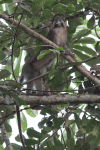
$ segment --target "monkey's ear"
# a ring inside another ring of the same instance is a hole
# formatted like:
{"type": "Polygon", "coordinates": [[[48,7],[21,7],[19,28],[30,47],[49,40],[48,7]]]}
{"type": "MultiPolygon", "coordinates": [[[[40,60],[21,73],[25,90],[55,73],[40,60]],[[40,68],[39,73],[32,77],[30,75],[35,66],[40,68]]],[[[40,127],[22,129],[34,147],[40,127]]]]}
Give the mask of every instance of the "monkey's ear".
{"type": "Polygon", "coordinates": [[[66,21],[62,21],[63,27],[66,28],[66,21]]]}
{"type": "Polygon", "coordinates": [[[55,26],[55,22],[53,22],[52,25],[51,29],[53,29],[55,26]]]}

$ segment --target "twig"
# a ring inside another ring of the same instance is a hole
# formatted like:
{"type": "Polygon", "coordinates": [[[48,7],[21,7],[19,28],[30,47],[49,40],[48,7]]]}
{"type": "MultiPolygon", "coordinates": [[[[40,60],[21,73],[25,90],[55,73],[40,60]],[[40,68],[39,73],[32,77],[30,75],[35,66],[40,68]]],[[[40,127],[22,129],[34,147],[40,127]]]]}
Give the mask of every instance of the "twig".
{"type": "Polygon", "coordinates": [[[61,134],[65,147],[65,149],[68,150],[66,148],[67,148],[64,138],[62,131],[62,129],[60,127],[61,134]]]}
{"type": "MultiPolygon", "coordinates": [[[[15,42],[15,39],[17,35],[17,32],[22,18],[23,16],[23,12],[17,27],[13,40],[13,44],[12,44],[11,64],[12,64],[12,73],[13,73],[13,76],[16,82],[17,82],[17,80],[15,76],[15,73],[14,73],[14,68],[13,68],[13,51],[15,50],[13,48],[14,48],[14,42],[15,42]]],[[[23,11],[24,12],[24,11],[23,11]]]]}

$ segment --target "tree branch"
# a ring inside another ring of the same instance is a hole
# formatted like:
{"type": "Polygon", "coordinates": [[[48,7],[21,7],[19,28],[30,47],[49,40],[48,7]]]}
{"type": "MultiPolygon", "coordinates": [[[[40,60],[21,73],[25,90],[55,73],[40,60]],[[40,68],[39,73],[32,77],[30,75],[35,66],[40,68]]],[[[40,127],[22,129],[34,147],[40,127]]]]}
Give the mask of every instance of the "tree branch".
{"type": "MultiPolygon", "coordinates": [[[[56,48],[60,47],[58,46],[54,43],[43,36],[39,34],[33,30],[32,30],[28,27],[21,23],[20,23],[19,27],[26,33],[32,37],[33,37],[51,46],[55,48],[56,48]]],[[[8,18],[10,17],[4,14],[0,13],[0,18],[1,18],[16,26],[18,26],[19,22],[20,21],[13,20],[12,18],[8,18]]]]}
{"type": "MultiPolygon", "coordinates": [[[[5,124],[1,122],[4,120],[0,119],[0,125],[1,132],[3,139],[6,144],[6,146],[8,150],[13,150],[13,148],[11,144],[7,135],[6,130],[4,125],[5,124]]],[[[0,118],[2,117],[0,113],[0,118]]]]}
{"type": "MultiPolygon", "coordinates": [[[[96,95],[82,94],[84,95],[80,94],[81,95],[77,94],[73,95],[69,94],[60,94],[62,95],[58,95],[44,96],[33,96],[19,95],[19,99],[20,97],[23,101],[27,102],[28,105],[52,105],[65,104],[72,103],[76,104],[85,103],[100,103],[100,95],[96,95]]],[[[6,105],[8,104],[5,104],[4,99],[1,95],[0,97],[0,105],[6,105]]],[[[14,102],[12,102],[8,105],[13,105],[17,104],[14,102]]]]}
{"type": "MultiPolygon", "coordinates": [[[[76,70],[80,72],[81,74],[85,76],[90,80],[97,85],[99,85],[100,84],[100,80],[96,77],[94,76],[88,71],[86,69],[83,65],[78,65],[80,66],[74,66],[76,70]]],[[[61,52],[61,56],[64,58],[69,62],[76,62],[71,56],[67,55],[67,56],[62,53],[61,52]]]]}

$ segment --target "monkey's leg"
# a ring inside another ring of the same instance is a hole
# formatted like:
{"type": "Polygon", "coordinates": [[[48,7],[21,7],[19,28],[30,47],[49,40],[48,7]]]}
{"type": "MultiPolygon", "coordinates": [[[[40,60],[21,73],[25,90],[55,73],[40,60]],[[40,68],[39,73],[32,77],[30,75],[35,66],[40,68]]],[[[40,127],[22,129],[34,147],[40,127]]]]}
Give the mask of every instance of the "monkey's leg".
{"type": "MultiPolygon", "coordinates": [[[[38,78],[40,79],[35,80],[35,86],[37,91],[36,92],[37,95],[43,95],[43,91],[42,78],[38,78]]],[[[36,78],[38,76],[40,76],[40,71],[38,69],[36,72],[35,70],[35,74],[36,78]]]]}
{"type": "Polygon", "coordinates": [[[42,79],[41,78],[37,80],[35,80],[35,85],[37,92],[36,90],[37,95],[43,95],[43,92],[42,87],[43,89],[42,84],[42,79]]]}
{"type": "MultiPolygon", "coordinates": [[[[29,83],[27,83],[27,86],[26,95],[30,95],[32,91],[34,82],[33,81],[29,83]]],[[[29,81],[31,79],[30,77],[29,81]]]]}

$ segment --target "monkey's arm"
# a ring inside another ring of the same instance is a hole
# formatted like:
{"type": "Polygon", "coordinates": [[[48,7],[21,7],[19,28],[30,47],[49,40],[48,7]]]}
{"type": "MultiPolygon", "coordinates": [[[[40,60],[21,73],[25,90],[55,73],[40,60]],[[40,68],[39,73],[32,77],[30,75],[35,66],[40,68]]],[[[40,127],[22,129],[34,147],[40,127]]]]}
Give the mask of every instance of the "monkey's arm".
{"type": "Polygon", "coordinates": [[[43,49],[44,50],[52,49],[52,47],[47,46],[43,46],[40,48],[41,49],[37,51],[36,54],[33,55],[28,61],[29,64],[35,63],[33,62],[38,59],[37,58],[37,57],[43,49]]]}
{"type": "Polygon", "coordinates": [[[32,65],[34,66],[34,68],[38,69],[36,70],[43,68],[45,66],[47,66],[51,61],[52,63],[53,57],[53,56],[57,55],[53,52],[49,52],[51,53],[46,54],[42,59],[34,61],[32,65]]]}

